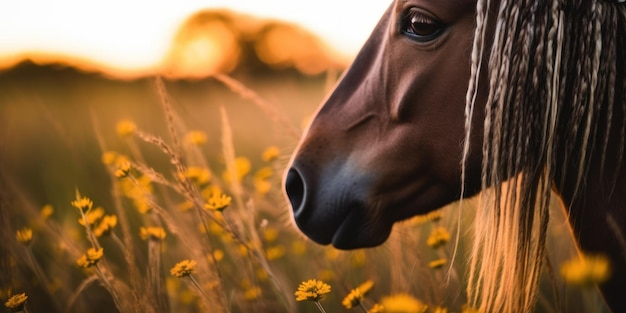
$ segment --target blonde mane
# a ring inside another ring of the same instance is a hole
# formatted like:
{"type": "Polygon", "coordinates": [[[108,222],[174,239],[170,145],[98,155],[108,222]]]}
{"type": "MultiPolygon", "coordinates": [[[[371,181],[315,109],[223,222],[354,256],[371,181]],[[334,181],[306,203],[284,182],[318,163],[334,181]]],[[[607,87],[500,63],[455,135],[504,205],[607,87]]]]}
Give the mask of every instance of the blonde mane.
{"type": "Polygon", "coordinates": [[[625,86],[615,87],[620,66],[624,68],[624,33],[626,17],[626,6],[608,1],[582,0],[549,0],[545,1],[507,0],[498,1],[478,0],[471,74],[466,103],[466,138],[463,156],[463,170],[469,153],[469,142],[479,80],[488,81],[489,93],[485,109],[482,175],[482,186],[491,201],[482,201],[475,220],[473,247],[471,253],[468,293],[470,304],[484,312],[533,312],[542,268],[552,186],[564,182],[557,174],[565,167],[575,165],[578,170],[575,190],[581,190],[591,157],[591,151],[600,148],[603,160],[612,125],[622,125],[618,159],[622,159],[624,148],[624,121],[614,122],[613,105],[626,105],[616,90],[626,90],[625,86]]]}

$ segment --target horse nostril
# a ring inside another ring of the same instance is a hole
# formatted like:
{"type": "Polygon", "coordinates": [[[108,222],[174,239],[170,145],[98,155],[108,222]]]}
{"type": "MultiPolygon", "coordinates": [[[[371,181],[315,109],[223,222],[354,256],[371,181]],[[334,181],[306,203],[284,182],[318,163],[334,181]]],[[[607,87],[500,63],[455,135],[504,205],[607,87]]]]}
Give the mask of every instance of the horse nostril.
{"type": "Polygon", "coordinates": [[[305,195],[305,186],[304,181],[299,172],[293,168],[289,170],[287,175],[285,184],[286,192],[290,202],[295,215],[297,215],[298,211],[303,207],[305,195]]]}

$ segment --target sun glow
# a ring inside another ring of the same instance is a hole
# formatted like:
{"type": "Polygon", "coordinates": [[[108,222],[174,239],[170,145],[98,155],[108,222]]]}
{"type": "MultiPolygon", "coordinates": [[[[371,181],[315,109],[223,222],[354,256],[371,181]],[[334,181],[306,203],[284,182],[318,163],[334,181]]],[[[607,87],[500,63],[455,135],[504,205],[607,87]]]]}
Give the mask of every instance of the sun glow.
{"type": "MultiPolygon", "coordinates": [[[[225,0],[151,1],[143,0],[133,1],[115,0],[98,2],[73,0],[46,1],[42,0],[3,1],[0,5],[0,68],[7,68],[25,59],[30,59],[36,63],[67,62],[87,70],[100,70],[116,76],[141,75],[157,71],[166,71],[180,75],[201,75],[230,68],[233,57],[239,53],[230,46],[219,25],[213,25],[212,34],[197,35],[191,40],[185,41],[184,48],[172,46],[180,38],[180,28],[190,16],[201,10],[222,8],[266,18],[275,18],[296,23],[320,36],[340,55],[347,59],[353,56],[364,41],[389,2],[385,0],[370,1],[366,7],[357,0],[334,1],[330,0],[310,1],[286,0],[225,0]],[[199,72],[190,70],[204,68],[199,72]]],[[[316,65],[305,61],[309,71],[317,72],[316,65]]]]}

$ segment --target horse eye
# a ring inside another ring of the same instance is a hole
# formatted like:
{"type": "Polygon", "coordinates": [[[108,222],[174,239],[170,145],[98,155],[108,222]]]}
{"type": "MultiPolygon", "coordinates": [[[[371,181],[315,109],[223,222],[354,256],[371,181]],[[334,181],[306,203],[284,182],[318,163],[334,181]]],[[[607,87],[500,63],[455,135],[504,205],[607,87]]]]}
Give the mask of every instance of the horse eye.
{"type": "Polygon", "coordinates": [[[425,42],[430,41],[438,37],[442,33],[445,28],[444,25],[437,21],[433,18],[415,9],[410,9],[403,17],[401,23],[401,32],[413,39],[420,42],[425,42]]]}

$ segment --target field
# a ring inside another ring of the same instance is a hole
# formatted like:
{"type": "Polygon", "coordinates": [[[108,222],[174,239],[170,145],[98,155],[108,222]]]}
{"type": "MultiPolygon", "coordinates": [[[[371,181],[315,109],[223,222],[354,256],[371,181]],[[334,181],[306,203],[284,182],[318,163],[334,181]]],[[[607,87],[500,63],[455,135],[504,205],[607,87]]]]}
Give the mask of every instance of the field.
{"type": "MultiPolygon", "coordinates": [[[[343,251],[314,244],[301,235],[294,226],[281,187],[282,174],[302,130],[338,75],[303,76],[292,72],[251,74],[189,81],[171,81],[152,78],[118,81],[60,66],[24,65],[0,74],[0,236],[0,298],[4,304],[10,296],[25,293],[27,312],[319,312],[367,311],[382,303],[388,311],[410,312],[470,312],[465,294],[466,257],[475,199],[467,200],[461,213],[455,203],[436,213],[397,224],[388,243],[375,249],[343,251]],[[330,292],[310,295],[310,301],[296,301],[298,286],[312,278],[330,285],[330,292]],[[365,283],[360,297],[350,291],[365,283]]],[[[555,204],[550,229],[548,262],[537,307],[538,312],[605,312],[596,288],[570,285],[561,276],[561,265],[577,256],[560,209],[555,204]]]]}

